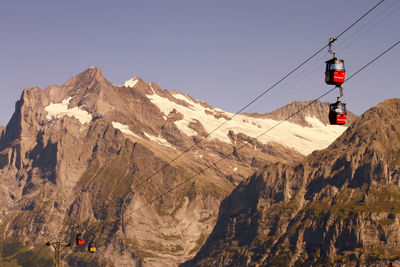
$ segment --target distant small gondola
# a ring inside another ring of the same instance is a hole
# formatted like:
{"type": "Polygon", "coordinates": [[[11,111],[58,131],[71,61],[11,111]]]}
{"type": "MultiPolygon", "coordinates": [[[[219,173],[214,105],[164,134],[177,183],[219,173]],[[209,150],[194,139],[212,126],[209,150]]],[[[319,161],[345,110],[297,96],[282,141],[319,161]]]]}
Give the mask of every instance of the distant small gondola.
{"type": "Polygon", "coordinates": [[[346,104],[339,101],[335,102],[337,103],[330,104],[329,119],[331,125],[342,125],[346,124],[347,117],[346,104]]]}
{"type": "Polygon", "coordinates": [[[96,251],[96,247],[94,242],[92,241],[90,241],[88,247],[88,251],[91,253],[95,253],[96,251]]]}
{"type": "Polygon", "coordinates": [[[79,245],[84,245],[85,243],[83,236],[81,233],[78,233],[76,236],[76,244],[79,245]]]}

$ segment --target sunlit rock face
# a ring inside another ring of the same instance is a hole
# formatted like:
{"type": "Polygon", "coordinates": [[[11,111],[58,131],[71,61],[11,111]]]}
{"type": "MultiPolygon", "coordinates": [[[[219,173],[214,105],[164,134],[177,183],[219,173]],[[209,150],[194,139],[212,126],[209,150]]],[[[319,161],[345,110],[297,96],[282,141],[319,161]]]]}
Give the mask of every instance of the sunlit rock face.
{"type": "Polygon", "coordinates": [[[269,163],[240,184],[221,204],[217,223],[205,244],[193,259],[181,266],[388,266],[390,262],[397,263],[400,256],[400,186],[400,99],[389,99],[370,109],[358,119],[334,142],[324,150],[316,151],[306,157],[300,164],[292,166],[282,163],[269,163]]]}
{"type": "Polygon", "coordinates": [[[86,240],[96,239],[98,254],[90,258],[82,247],[73,246],[63,254],[63,261],[73,266],[84,266],[89,262],[107,266],[175,266],[193,257],[203,244],[215,225],[220,203],[237,185],[260,168],[270,164],[296,165],[312,151],[325,148],[347,128],[327,125],[328,103],[318,103],[296,119],[287,121],[257,139],[252,140],[272,127],[295,109],[308,103],[297,102],[269,114],[234,114],[226,112],[177,91],[168,91],[136,77],[117,87],[105,79],[100,69],[92,67],[59,86],[53,85],[43,90],[39,88],[25,89],[6,128],[0,127],[0,224],[4,234],[1,240],[2,254],[0,264],[15,260],[21,265],[52,263],[50,250],[41,246],[50,240],[61,239],[73,242],[77,231],[82,232],[86,240]],[[176,158],[192,146],[183,156],[176,158]],[[154,198],[170,190],[168,194],[154,198]]]}

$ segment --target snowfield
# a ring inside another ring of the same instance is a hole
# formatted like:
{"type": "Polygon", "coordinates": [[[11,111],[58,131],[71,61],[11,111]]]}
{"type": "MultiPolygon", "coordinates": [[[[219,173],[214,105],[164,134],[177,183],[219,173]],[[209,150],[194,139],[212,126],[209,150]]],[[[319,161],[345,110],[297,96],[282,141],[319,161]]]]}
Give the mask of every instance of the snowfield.
{"type": "Polygon", "coordinates": [[[135,77],[131,79],[124,82],[123,86],[128,87],[129,87],[133,88],[138,82],[137,77],[135,77]]]}
{"type": "Polygon", "coordinates": [[[91,121],[93,116],[86,111],[78,107],[75,107],[71,109],[68,108],[69,103],[72,98],[73,97],[69,97],[65,99],[60,103],[52,103],[51,101],[49,105],[45,107],[45,111],[49,114],[46,115],[46,119],[49,121],[56,119],[61,118],[65,116],[73,117],[79,120],[81,124],[85,124],[91,121]]]}
{"type": "Polygon", "coordinates": [[[313,127],[305,127],[286,121],[282,122],[270,119],[254,118],[239,114],[234,117],[234,113],[224,112],[219,109],[207,108],[195,102],[183,94],[174,92],[173,96],[177,99],[185,101],[190,107],[185,107],[156,94],[147,95],[151,102],[155,105],[167,116],[174,109],[183,115],[183,119],[175,122],[176,125],[185,135],[192,136],[198,133],[189,127],[189,123],[196,120],[200,121],[203,126],[208,133],[214,131],[209,138],[214,138],[227,143],[232,143],[228,135],[230,130],[237,134],[243,133],[251,137],[258,137],[258,141],[265,144],[269,142],[275,142],[296,150],[304,155],[307,155],[315,150],[323,149],[330,145],[333,141],[345,131],[347,127],[339,126],[326,125],[314,117],[306,117],[306,119],[313,127]],[[222,115],[228,118],[233,118],[229,121],[221,116],[217,117],[213,115],[222,115]],[[279,126],[275,127],[279,122],[279,126]]]}
{"type": "Polygon", "coordinates": [[[114,128],[119,130],[123,133],[127,135],[129,135],[133,136],[137,138],[141,138],[141,137],[135,134],[130,130],[128,125],[122,124],[118,122],[112,122],[112,124],[114,128]]]}
{"type": "MultiPolygon", "coordinates": [[[[176,99],[186,102],[187,106],[181,105],[157,94],[149,83],[151,91],[146,95],[151,102],[161,111],[165,120],[174,109],[178,112],[183,115],[183,119],[174,122],[180,131],[187,136],[194,136],[198,133],[189,127],[190,122],[200,122],[206,131],[210,134],[209,139],[216,139],[227,143],[231,143],[228,133],[232,131],[236,134],[242,133],[253,138],[257,138],[259,142],[264,143],[274,142],[296,150],[302,154],[307,155],[313,151],[323,149],[330,145],[334,140],[344,132],[347,128],[343,126],[324,125],[321,121],[314,117],[305,117],[306,120],[312,127],[304,127],[300,125],[286,121],[281,122],[273,119],[255,118],[240,114],[236,115],[217,108],[207,107],[200,102],[189,97],[181,93],[174,91],[171,95],[176,99]]],[[[60,103],[51,103],[44,108],[47,112],[46,119],[50,121],[65,116],[74,117],[78,119],[82,125],[92,121],[92,115],[79,107],[67,108],[72,97],[68,97],[60,103]]],[[[112,124],[114,128],[121,130],[124,134],[133,136],[141,139],[141,137],[133,133],[128,126],[114,121],[112,124]]],[[[166,146],[173,147],[168,141],[158,136],[153,136],[145,132],[143,134],[153,142],[166,146]]],[[[134,88],[138,82],[138,78],[136,77],[125,82],[123,86],[134,88]]]]}

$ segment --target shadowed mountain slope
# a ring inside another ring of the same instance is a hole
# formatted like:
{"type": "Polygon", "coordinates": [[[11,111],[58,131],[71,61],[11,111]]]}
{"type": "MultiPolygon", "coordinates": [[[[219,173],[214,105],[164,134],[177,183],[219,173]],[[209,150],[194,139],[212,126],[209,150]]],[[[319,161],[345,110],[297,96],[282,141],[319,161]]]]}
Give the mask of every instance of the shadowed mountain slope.
{"type": "Polygon", "coordinates": [[[387,266],[390,261],[400,261],[400,99],[389,99],[370,109],[358,119],[333,143],[327,149],[313,152],[300,164],[294,167],[281,163],[269,164],[239,185],[221,204],[217,224],[205,244],[194,258],[181,266],[350,266],[387,266]]]}

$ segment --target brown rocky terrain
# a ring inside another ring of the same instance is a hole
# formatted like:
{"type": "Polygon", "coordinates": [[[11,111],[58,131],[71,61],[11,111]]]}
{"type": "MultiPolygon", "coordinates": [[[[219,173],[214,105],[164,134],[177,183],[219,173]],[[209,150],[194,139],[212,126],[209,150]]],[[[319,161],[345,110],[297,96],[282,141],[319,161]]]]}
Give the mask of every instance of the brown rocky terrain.
{"type": "MultiPolygon", "coordinates": [[[[277,163],[295,165],[304,158],[305,148],[312,151],[328,144],[346,128],[319,124],[313,128],[291,124],[284,127],[298,130],[285,137],[258,140],[239,150],[235,149],[252,140],[256,129],[263,130],[262,119],[254,120],[248,116],[242,115],[234,122],[236,126],[223,129],[204,139],[210,132],[210,125],[226,120],[231,115],[181,93],[162,89],[155,83],[147,83],[138,77],[126,82],[125,86],[115,86],[105,79],[100,69],[93,67],[70,79],[61,86],[53,85],[43,90],[39,88],[25,89],[6,128],[0,128],[0,228],[3,234],[0,239],[0,266],[52,266],[51,250],[43,244],[51,240],[73,241],[78,230],[83,232],[86,240],[95,239],[98,252],[91,256],[82,248],[75,245],[65,251],[62,260],[72,266],[170,266],[174,266],[194,256],[203,244],[215,225],[220,201],[229,194],[237,184],[266,164],[277,163]],[[289,147],[290,140],[298,137],[305,142],[299,149],[294,141],[289,147]],[[309,139],[322,131],[328,134],[315,141],[309,139]],[[155,197],[181,185],[171,193],[155,199],[155,197]],[[183,157],[175,158],[197,143],[183,157]],[[223,159],[218,165],[212,164],[223,159]]],[[[275,121],[265,120],[272,125],[275,121]]]]}
{"type": "Polygon", "coordinates": [[[400,186],[400,99],[389,99],[369,110],[353,123],[346,132],[326,149],[314,152],[305,158],[301,164],[293,167],[283,163],[269,164],[244,181],[233,191],[231,195],[222,201],[216,225],[205,244],[193,259],[181,266],[386,266],[390,263],[400,263],[400,186]]]}

